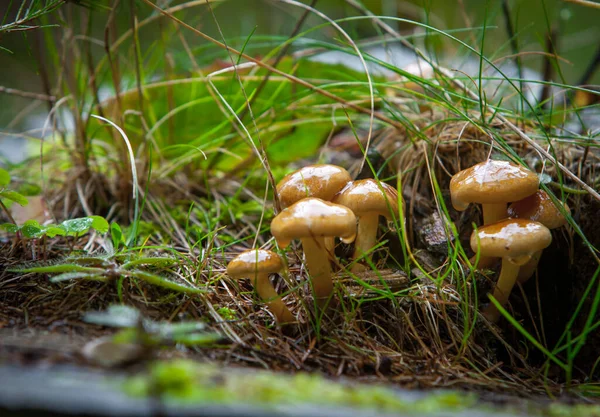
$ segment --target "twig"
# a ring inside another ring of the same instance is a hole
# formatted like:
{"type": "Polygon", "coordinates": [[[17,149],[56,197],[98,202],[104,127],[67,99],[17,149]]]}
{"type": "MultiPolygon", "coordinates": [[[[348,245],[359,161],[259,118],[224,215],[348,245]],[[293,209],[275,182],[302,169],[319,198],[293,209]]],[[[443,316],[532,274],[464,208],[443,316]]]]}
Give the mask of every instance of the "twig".
{"type": "Polygon", "coordinates": [[[546,42],[546,49],[550,55],[546,55],[544,62],[543,75],[543,81],[548,82],[543,86],[542,93],[540,99],[540,103],[544,103],[550,96],[551,90],[551,86],[550,82],[552,78],[553,72],[552,60],[551,58],[552,56],[557,57],[557,52],[555,47],[558,34],[558,30],[554,28],[549,32],[546,42]]]}
{"type": "Polygon", "coordinates": [[[594,2],[595,1],[583,0],[562,0],[569,3],[572,3],[587,7],[595,8],[600,9],[600,3],[594,2]]]}
{"type": "Polygon", "coordinates": [[[37,100],[53,102],[56,100],[56,97],[54,96],[43,94],[28,92],[23,91],[2,86],[0,86],[0,93],[4,93],[6,94],[13,95],[25,98],[29,98],[37,100]]]}

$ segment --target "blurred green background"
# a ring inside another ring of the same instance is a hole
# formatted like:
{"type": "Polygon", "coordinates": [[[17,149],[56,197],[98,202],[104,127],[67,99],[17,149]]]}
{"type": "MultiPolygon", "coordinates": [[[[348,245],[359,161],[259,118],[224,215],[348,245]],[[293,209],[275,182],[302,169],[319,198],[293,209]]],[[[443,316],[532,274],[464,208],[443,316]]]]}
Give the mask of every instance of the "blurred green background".
{"type": "MultiPolygon", "coordinates": [[[[557,33],[555,47],[563,60],[555,61],[554,81],[577,84],[596,54],[600,43],[600,10],[558,0],[508,0],[508,4],[519,50],[523,53],[522,64],[541,72],[543,60],[539,53],[546,50],[546,40],[551,29],[557,33]]],[[[60,47],[67,25],[83,49],[89,48],[96,62],[104,56],[104,30],[110,13],[101,6],[114,3],[103,0],[90,9],[70,4],[53,13],[46,22],[59,26],[45,31],[38,30],[3,34],[0,45],[12,52],[0,51],[0,86],[31,92],[45,92],[40,77],[40,69],[49,72],[49,80],[60,80],[62,69],[59,61],[41,68],[38,64],[40,59],[50,59],[45,42],[52,40],[60,47]]],[[[464,0],[366,0],[362,3],[376,14],[415,20],[443,30],[466,29],[452,34],[478,49],[493,60],[512,54],[500,1],[464,0]]],[[[303,10],[296,6],[278,1],[260,0],[229,0],[210,3],[226,40],[240,47],[251,34],[247,49],[253,55],[265,54],[289,35],[303,10]],[[263,35],[277,35],[283,38],[264,41],[263,35]]],[[[0,93],[0,130],[5,131],[18,131],[31,126],[31,114],[46,114],[45,103],[0,93]]],[[[410,23],[387,21],[405,36],[415,36],[412,41],[447,63],[466,59],[465,50],[455,43],[438,36],[430,37],[427,30],[410,23]]],[[[190,69],[190,64],[180,42],[161,38],[160,25],[173,24],[162,19],[140,30],[142,52],[161,45],[167,51],[164,55],[176,74],[185,75],[190,69]]],[[[212,15],[204,1],[197,1],[198,5],[176,14],[180,18],[214,37],[220,37],[212,15]]],[[[344,0],[317,0],[316,8],[334,20],[360,14],[344,0]]],[[[223,51],[202,49],[208,43],[186,30],[181,32],[202,64],[216,58],[227,59],[223,51]]],[[[364,19],[340,23],[354,39],[372,38],[382,34],[371,20],[364,19]]],[[[119,1],[115,24],[119,34],[131,27],[131,1],[119,1]]],[[[307,34],[309,38],[335,43],[341,36],[328,25],[307,34]]],[[[122,69],[133,74],[133,60],[127,46],[118,52],[122,69]]],[[[139,21],[153,12],[143,1],[137,0],[134,4],[139,21]]],[[[304,24],[303,29],[313,28],[323,23],[323,19],[311,14],[304,24]]],[[[163,7],[171,7],[185,2],[155,0],[163,7]]],[[[11,2],[2,1],[0,7],[3,16],[11,2]]],[[[8,18],[15,12],[19,2],[14,2],[8,12],[8,18]]],[[[596,73],[590,83],[600,84],[600,74],[596,73]]],[[[295,42],[293,50],[302,49],[302,42],[295,42]]],[[[156,61],[150,64],[159,69],[162,64],[156,61]]],[[[79,53],[74,50],[63,50],[64,54],[79,53]]]]}

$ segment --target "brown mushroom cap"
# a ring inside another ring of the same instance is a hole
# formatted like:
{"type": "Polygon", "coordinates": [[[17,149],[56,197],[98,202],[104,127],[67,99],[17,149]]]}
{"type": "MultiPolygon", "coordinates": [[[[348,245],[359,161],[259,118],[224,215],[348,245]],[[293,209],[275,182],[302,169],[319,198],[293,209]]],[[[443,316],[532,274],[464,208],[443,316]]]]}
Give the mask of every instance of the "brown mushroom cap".
{"type": "Polygon", "coordinates": [[[455,174],[451,179],[450,186],[452,203],[455,209],[461,211],[465,210],[470,203],[489,204],[498,204],[518,201],[535,193],[538,188],[538,178],[535,173],[521,166],[505,161],[487,160],[455,174]]]}
{"type": "Polygon", "coordinates": [[[306,198],[295,203],[285,209],[274,218],[271,224],[271,231],[281,248],[288,246],[291,240],[316,237],[333,237],[338,236],[348,243],[353,241],[356,233],[356,218],[354,214],[349,208],[324,201],[318,198],[306,198]]]}
{"type": "Polygon", "coordinates": [[[338,166],[326,164],[317,164],[304,167],[285,176],[277,185],[277,191],[283,208],[288,207],[300,200],[309,197],[319,198],[328,201],[348,183],[351,179],[350,175],[345,169],[338,166]]]}
{"type": "Polygon", "coordinates": [[[237,279],[250,277],[257,273],[276,273],[281,271],[283,264],[279,256],[275,253],[271,251],[260,249],[253,249],[241,253],[228,264],[227,269],[227,274],[232,278],[237,279]]]}
{"type": "MultiPolygon", "coordinates": [[[[559,228],[567,223],[567,220],[554,204],[547,193],[539,189],[536,193],[526,198],[511,204],[508,209],[508,214],[510,218],[521,218],[536,221],[551,229],[559,228]]],[[[567,213],[571,213],[569,207],[564,203],[564,207],[567,213]]]]}
{"type": "Polygon", "coordinates": [[[366,214],[376,214],[391,219],[391,215],[390,210],[398,215],[398,194],[396,189],[385,183],[377,181],[373,179],[365,179],[352,182],[347,185],[334,197],[333,202],[348,207],[354,212],[358,218],[366,214]]]}
{"type": "Polygon", "coordinates": [[[534,221],[522,219],[508,219],[482,227],[472,233],[470,240],[471,248],[476,251],[480,248],[482,256],[517,259],[526,256],[530,256],[535,252],[543,249],[549,246],[552,240],[552,237],[549,229],[540,223],[534,221]]]}

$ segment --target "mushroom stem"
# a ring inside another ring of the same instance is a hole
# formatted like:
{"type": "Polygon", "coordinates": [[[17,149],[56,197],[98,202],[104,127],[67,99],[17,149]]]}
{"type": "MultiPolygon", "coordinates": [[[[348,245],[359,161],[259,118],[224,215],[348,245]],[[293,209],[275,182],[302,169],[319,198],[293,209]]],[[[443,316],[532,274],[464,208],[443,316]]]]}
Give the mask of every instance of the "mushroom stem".
{"type": "Polygon", "coordinates": [[[295,321],[294,317],[282,300],[280,295],[275,290],[270,282],[268,273],[257,273],[256,278],[253,284],[258,294],[275,316],[277,320],[281,325],[295,321]]]}
{"type": "Polygon", "coordinates": [[[537,267],[543,251],[542,250],[534,252],[531,256],[531,258],[525,265],[521,266],[518,274],[517,281],[522,284],[524,283],[532,277],[537,267]]]}
{"type": "Polygon", "coordinates": [[[506,219],[508,216],[507,211],[507,207],[506,203],[490,203],[486,204],[482,204],[483,214],[483,221],[484,225],[486,225],[500,221],[506,219]]]}
{"type": "Polygon", "coordinates": [[[306,261],[306,265],[311,278],[314,297],[318,306],[322,308],[326,305],[333,291],[333,282],[331,278],[331,268],[325,246],[324,238],[320,237],[313,237],[311,238],[305,238],[301,239],[306,261]]]}
{"type": "MultiPolygon", "coordinates": [[[[511,262],[508,257],[504,257],[502,260],[501,272],[492,296],[503,306],[507,303],[510,293],[516,282],[520,267],[511,262]]],[[[494,304],[490,303],[481,313],[491,322],[497,322],[500,317],[500,313],[494,304]]]]}
{"type": "MultiPolygon", "coordinates": [[[[358,229],[355,244],[355,248],[353,256],[354,261],[362,257],[366,260],[370,259],[370,254],[366,255],[376,244],[377,233],[379,222],[379,214],[365,214],[358,219],[358,229]]],[[[364,264],[355,263],[351,270],[353,272],[358,272],[366,270],[367,268],[364,264]]]]}
{"type": "MultiPolygon", "coordinates": [[[[498,258],[489,257],[485,256],[479,256],[479,261],[477,265],[477,269],[480,270],[485,269],[491,267],[498,258]]],[[[477,259],[476,255],[473,255],[469,260],[470,263],[474,265],[477,259]]]]}
{"type": "Polygon", "coordinates": [[[330,260],[331,259],[335,259],[335,237],[331,237],[329,236],[324,238],[324,246],[330,260]]]}
{"type": "MultiPolygon", "coordinates": [[[[483,224],[486,225],[494,223],[504,219],[508,217],[507,211],[507,207],[505,203],[495,204],[482,204],[483,216],[483,224]]],[[[477,266],[478,269],[485,269],[491,267],[494,263],[497,258],[482,256],[480,256],[478,265],[477,266]]],[[[471,258],[471,263],[475,263],[475,257],[471,258]]]]}

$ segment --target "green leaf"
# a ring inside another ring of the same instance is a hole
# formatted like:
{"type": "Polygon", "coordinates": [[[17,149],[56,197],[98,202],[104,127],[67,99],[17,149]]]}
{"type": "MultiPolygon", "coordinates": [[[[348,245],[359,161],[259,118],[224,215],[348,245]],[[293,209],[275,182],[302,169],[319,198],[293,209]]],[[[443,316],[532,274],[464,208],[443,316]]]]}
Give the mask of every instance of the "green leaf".
{"type": "Polygon", "coordinates": [[[117,252],[122,243],[124,243],[124,238],[120,227],[118,223],[114,222],[110,224],[111,238],[115,252],[116,250],[117,252]]]}
{"type": "Polygon", "coordinates": [[[20,230],[26,238],[38,238],[44,235],[44,227],[39,224],[36,220],[28,220],[21,226],[20,230]]]}
{"type": "Polygon", "coordinates": [[[15,191],[9,190],[3,190],[5,191],[0,191],[0,198],[5,198],[14,202],[22,206],[27,206],[28,202],[27,198],[21,194],[15,191]]]}
{"type": "Polygon", "coordinates": [[[99,216],[89,216],[90,219],[92,219],[91,227],[93,228],[98,232],[102,234],[107,233],[109,229],[109,225],[108,223],[103,217],[99,216]]]}
{"type": "Polygon", "coordinates": [[[169,280],[161,276],[138,270],[135,270],[130,273],[131,276],[138,278],[150,284],[172,290],[178,292],[195,294],[204,293],[205,291],[201,289],[183,285],[169,280]]]}
{"type": "Polygon", "coordinates": [[[78,272],[85,272],[95,274],[103,274],[105,270],[100,268],[86,267],[74,264],[59,264],[55,265],[50,265],[33,267],[25,268],[15,268],[8,270],[12,272],[33,273],[55,273],[78,272]]]}
{"type": "Polygon", "coordinates": [[[1,168],[0,169],[0,186],[3,187],[9,184],[11,179],[10,174],[5,170],[1,168]]]}
{"type": "Polygon", "coordinates": [[[63,236],[65,236],[67,233],[63,226],[61,225],[47,225],[49,226],[45,226],[44,230],[46,235],[50,238],[52,238],[58,235],[63,236]]]}
{"type": "Polygon", "coordinates": [[[0,225],[0,229],[2,229],[8,232],[9,233],[16,233],[18,232],[20,228],[16,225],[12,223],[5,223],[0,225]]]}
{"type": "Polygon", "coordinates": [[[208,332],[202,333],[180,335],[176,335],[173,337],[173,341],[187,346],[196,346],[211,345],[218,342],[223,339],[223,336],[218,333],[214,332],[208,332]]]}
{"type": "Polygon", "coordinates": [[[84,218],[79,218],[67,220],[61,223],[61,224],[69,235],[79,235],[84,233],[88,231],[92,227],[93,219],[90,217],[82,217],[84,218]]]}
{"type": "Polygon", "coordinates": [[[92,274],[85,272],[67,272],[50,278],[50,282],[54,283],[71,280],[79,279],[83,279],[97,281],[106,281],[106,278],[100,275],[96,274],[92,274]]]}
{"type": "Polygon", "coordinates": [[[157,267],[161,267],[165,268],[177,264],[177,260],[173,258],[167,257],[142,257],[123,264],[123,268],[127,269],[138,265],[151,265],[157,267]]]}

